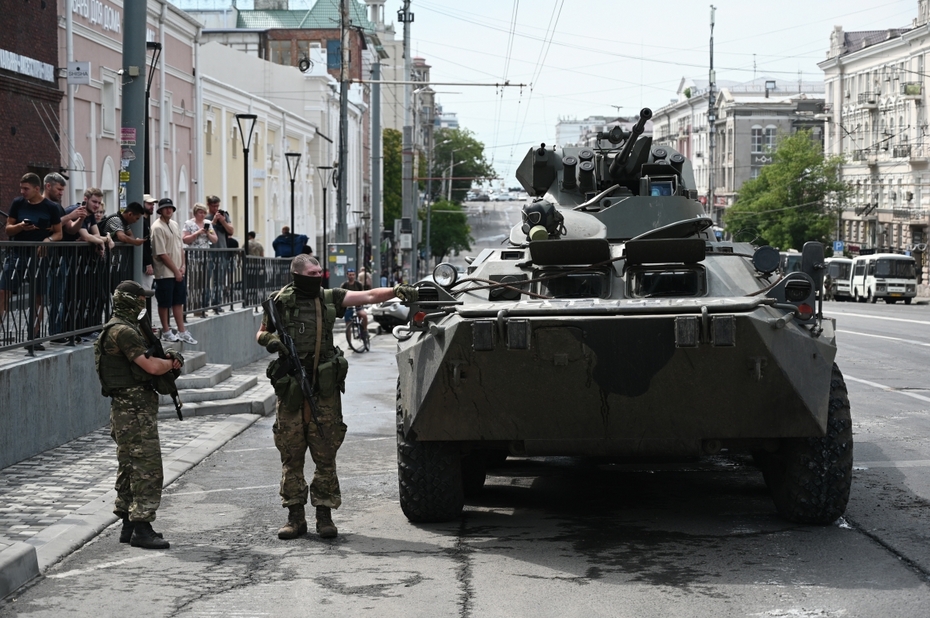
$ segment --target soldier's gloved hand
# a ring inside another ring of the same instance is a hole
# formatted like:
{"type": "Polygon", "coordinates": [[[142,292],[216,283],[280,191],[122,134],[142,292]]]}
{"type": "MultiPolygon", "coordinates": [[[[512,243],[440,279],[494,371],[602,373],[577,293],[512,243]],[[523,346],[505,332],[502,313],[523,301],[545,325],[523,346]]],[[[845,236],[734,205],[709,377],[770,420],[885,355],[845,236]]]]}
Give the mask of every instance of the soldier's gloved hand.
{"type": "Polygon", "coordinates": [[[184,359],[181,353],[173,349],[170,348],[165,351],[167,357],[172,360],[177,360],[180,364],[182,368],[184,364],[184,359]]]}
{"type": "Polygon", "coordinates": [[[416,302],[418,298],[418,290],[412,286],[400,284],[394,286],[393,290],[396,297],[403,302],[407,303],[412,302],[416,302]]]}
{"type": "Polygon", "coordinates": [[[266,347],[264,348],[273,354],[277,352],[281,354],[287,354],[287,348],[278,336],[273,333],[262,333],[261,340],[260,338],[259,343],[266,347]]]}

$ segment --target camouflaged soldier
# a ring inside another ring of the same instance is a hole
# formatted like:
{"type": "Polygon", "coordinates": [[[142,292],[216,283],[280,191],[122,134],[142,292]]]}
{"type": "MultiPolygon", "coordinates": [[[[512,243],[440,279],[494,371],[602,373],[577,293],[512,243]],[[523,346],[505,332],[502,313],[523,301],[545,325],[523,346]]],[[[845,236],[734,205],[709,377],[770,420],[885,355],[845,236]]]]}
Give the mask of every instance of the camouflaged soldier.
{"type": "Polygon", "coordinates": [[[115,487],[117,494],[114,511],[123,521],[120,542],[147,549],[167,549],[170,544],[152,529],[163,488],[163,472],[157,424],[158,396],[153,386],[153,378],[181,368],[183,360],[172,350],[167,351],[171,359],[146,357],[147,346],[138,322],[145,314],[145,299],[154,293],[133,281],[125,281],[118,285],[113,295],[114,312],[95,343],[95,358],[102,394],[111,397],[111,436],[117,444],[118,468],[115,487]]]}
{"type": "Polygon", "coordinates": [[[359,291],[341,289],[321,290],[322,268],[315,258],[302,253],[291,261],[291,270],[294,281],[271,296],[283,327],[294,341],[308,375],[313,376],[320,427],[314,422],[297,378],[278,369],[287,362],[285,349],[266,314],[256,340],[270,352],[277,352],[281,355],[270,364],[268,371],[278,399],[273,435],[282,460],[282,476],[280,491],[283,506],[289,509],[288,522],[277,531],[279,539],[294,539],[308,532],[304,508],[309,497],[316,510],[316,530],[322,538],[333,538],[339,533],[332,520],[331,510],[340,507],[341,499],[335,459],[347,429],[342,417],[341,394],[344,390],[348,364],[333,340],[333,329],[337,315],[341,315],[346,307],[383,302],[395,296],[406,302],[416,301],[417,292],[413,287],[403,285],[359,291]],[[308,489],[304,475],[305,455],[308,448],[316,469],[308,489]],[[319,356],[315,377],[313,372],[315,351],[319,344],[319,356]]]}

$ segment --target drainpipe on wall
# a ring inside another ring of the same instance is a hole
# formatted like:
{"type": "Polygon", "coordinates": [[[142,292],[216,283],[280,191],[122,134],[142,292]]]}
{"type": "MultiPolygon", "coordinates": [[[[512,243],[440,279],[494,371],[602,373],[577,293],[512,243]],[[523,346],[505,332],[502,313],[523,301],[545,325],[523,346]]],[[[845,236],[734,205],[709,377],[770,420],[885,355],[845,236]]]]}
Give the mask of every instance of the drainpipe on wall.
{"type": "MultiPolygon", "coordinates": [[[[171,182],[166,183],[165,174],[165,152],[164,143],[167,137],[167,133],[171,118],[171,109],[168,108],[166,96],[167,90],[165,80],[166,75],[167,53],[160,63],[159,71],[160,75],[160,99],[158,157],[159,164],[158,177],[160,181],[159,193],[164,197],[170,197],[176,201],[177,195],[171,196],[166,194],[166,188],[170,188],[171,182]]],[[[158,36],[163,50],[167,50],[165,32],[165,25],[167,10],[167,0],[163,0],[159,17],[159,32],[158,36]]]]}
{"type": "Polygon", "coordinates": [[[203,184],[204,172],[204,154],[203,137],[204,133],[203,110],[203,82],[199,64],[199,49],[202,29],[199,25],[194,42],[195,101],[194,136],[193,142],[194,152],[194,169],[196,176],[194,180],[196,187],[193,202],[205,202],[205,196],[203,184]]]}
{"type": "MultiPolygon", "coordinates": [[[[74,137],[75,125],[74,102],[74,85],[67,84],[67,139],[65,143],[65,148],[67,152],[66,160],[69,168],[74,160],[73,154],[76,150],[74,137]]],[[[66,50],[67,60],[69,63],[74,61],[73,38],[73,0],[66,0],[65,6],[66,16],[66,50]]],[[[81,197],[75,196],[72,189],[72,195],[79,201],[81,197]]],[[[69,204],[76,202],[72,200],[69,200],[69,204]]]]}

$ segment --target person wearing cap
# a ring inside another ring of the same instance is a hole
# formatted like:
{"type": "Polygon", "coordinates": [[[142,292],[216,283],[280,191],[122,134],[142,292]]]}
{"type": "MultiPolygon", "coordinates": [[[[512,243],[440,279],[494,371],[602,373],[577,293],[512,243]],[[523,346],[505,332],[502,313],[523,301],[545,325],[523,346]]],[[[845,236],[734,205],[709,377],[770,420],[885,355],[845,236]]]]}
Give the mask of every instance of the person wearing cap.
{"type": "Polygon", "coordinates": [[[145,299],[154,293],[133,281],[126,280],[119,284],[113,294],[113,313],[94,345],[96,367],[103,395],[111,398],[111,436],[116,443],[118,466],[115,486],[116,494],[114,513],[122,519],[120,542],[147,549],[167,549],[171,545],[151,527],[160,503],[164,479],[157,422],[159,397],[152,385],[152,378],[181,368],[184,359],[172,349],[167,351],[168,359],[146,355],[148,345],[140,329],[139,321],[145,314],[145,299]]]}
{"type": "Polygon", "coordinates": [[[163,341],[172,342],[180,341],[190,344],[198,344],[185,327],[183,306],[186,302],[187,292],[185,273],[186,267],[183,246],[183,238],[178,224],[171,219],[176,209],[170,198],[163,198],[158,202],[157,211],[159,218],[152,224],[151,236],[155,282],[155,296],[162,328],[161,337],[163,341]],[[169,309],[173,314],[178,330],[177,335],[168,327],[169,309]]]}

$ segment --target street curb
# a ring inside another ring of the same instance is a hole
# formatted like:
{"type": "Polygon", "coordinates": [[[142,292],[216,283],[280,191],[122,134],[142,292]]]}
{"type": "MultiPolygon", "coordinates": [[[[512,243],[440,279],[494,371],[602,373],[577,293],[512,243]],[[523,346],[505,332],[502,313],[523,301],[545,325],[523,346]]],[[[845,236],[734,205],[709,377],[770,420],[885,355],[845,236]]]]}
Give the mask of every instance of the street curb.
{"type": "MultiPolygon", "coordinates": [[[[8,544],[0,536],[0,599],[4,598],[82,546],[119,519],[112,512],[115,490],[111,490],[104,495],[82,506],[73,513],[45,529],[24,543],[20,542],[8,544]]],[[[224,422],[209,433],[199,436],[163,458],[165,488],[222,446],[256,422],[262,416],[250,414],[241,414],[228,417],[224,422]]]]}

